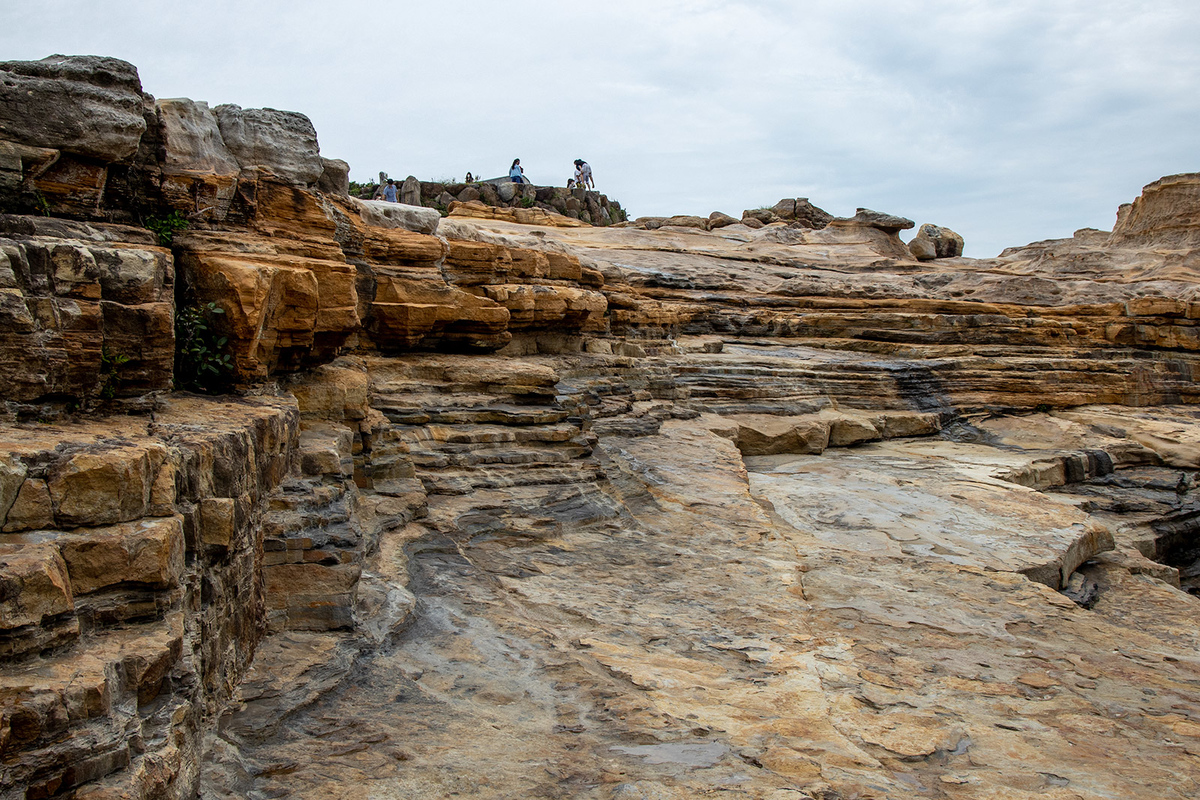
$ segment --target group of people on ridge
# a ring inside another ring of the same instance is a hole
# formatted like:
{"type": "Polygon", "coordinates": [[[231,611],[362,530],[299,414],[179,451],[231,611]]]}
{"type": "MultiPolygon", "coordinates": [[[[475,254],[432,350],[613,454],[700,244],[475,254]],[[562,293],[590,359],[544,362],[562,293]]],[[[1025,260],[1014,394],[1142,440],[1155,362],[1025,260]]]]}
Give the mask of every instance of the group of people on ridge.
{"type": "MultiPolygon", "coordinates": [[[[596,188],[590,165],[581,159],[576,159],[574,163],[575,169],[574,176],[567,181],[567,188],[596,188]]],[[[386,202],[395,203],[399,201],[398,187],[393,179],[387,178],[385,184],[376,192],[375,197],[381,197],[386,202]]],[[[509,173],[509,178],[511,182],[519,184],[526,184],[530,182],[525,177],[519,158],[513,160],[509,173]]],[[[466,176],[466,182],[471,183],[477,180],[469,171],[466,176]]]]}
{"type": "MultiPolygon", "coordinates": [[[[574,176],[567,183],[567,188],[581,187],[594,189],[595,185],[591,167],[581,159],[574,160],[575,169],[574,176]]],[[[526,179],[519,158],[513,160],[509,173],[510,182],[519,184],[530,182],[526,179]]]]}

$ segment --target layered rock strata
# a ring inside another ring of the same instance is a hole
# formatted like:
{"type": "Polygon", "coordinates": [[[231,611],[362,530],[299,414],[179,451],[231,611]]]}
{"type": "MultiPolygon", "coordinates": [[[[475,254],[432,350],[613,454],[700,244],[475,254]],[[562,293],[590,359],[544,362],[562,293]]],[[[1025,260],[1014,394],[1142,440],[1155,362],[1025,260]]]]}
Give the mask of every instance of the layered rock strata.
{"type": "Polygon", "coordinates": [[[144,96],[132,66],[109,59],[58,57],[1,65],[6,103],[39,110],[0,119],[0,445],[0,798],[400,797],[685,797],[729,790],[756,797],[1193,797],[1200,791],[1200,667],[1195,659],[1200,517],[1192,499],[1200,457],[1196,420],[1197,307],[1194,175],[1164,177],[1120,213],[1117,226],[968,260],[927,230],[936,258],[924,261],[897,238],[910,220],[867,210],[838,221],[800,198],[736,218],[671,218],[620,228],[564,223],[542,208],[457,206],[447,219],[428,209],[358,200],[345,193],[346,169],[322,156],[303,115],[144,96]],[[204,308],[229,360],[227,397],[178,393],[174,322],[186,308],[204,308]],[[186,229],[162,227],[172,210],[186,217],[186,229]]]}

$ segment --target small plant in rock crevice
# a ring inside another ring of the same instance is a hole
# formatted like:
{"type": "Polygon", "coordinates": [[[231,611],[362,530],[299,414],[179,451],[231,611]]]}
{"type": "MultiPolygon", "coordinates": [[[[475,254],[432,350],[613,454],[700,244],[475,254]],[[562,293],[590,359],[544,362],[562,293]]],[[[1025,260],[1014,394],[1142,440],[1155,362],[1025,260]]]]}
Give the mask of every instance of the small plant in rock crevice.
{"type": "Polygon", "coordinates": [[[212,317],[226,313],[215,302],[185,306],[177,310],[175,321],[176,342],[175,375],[175,389],[189,389],[206,393],[216,393],[227,387],[234,367],[231,356],[224,351],[228,343],[227,337],[221,336],[212,324],[212,317]]]}
{"type": "Polygon", "coordinates": [[[102,346],[101,353],[101,382],[100,395],[102,399],[109,400],[114,398],[121,382],[119,369],[131,360],[129,356],[123,354],[110,352],[106,346],[102,346]]]}
{"type": "Polygon", "coordinates": [[[188,228],[189,222],[177,211],[173,211],[165,217],[152,216],[146,219],[145,227],[155,233],[161,246],[168,247],[172,245],[174,232],[188,228]]]}

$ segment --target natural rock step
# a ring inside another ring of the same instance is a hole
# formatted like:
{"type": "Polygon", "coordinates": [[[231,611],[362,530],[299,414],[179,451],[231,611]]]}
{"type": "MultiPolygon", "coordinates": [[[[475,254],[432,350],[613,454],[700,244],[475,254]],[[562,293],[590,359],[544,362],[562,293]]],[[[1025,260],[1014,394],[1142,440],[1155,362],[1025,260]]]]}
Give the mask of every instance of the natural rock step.
{"type": "Polygon", "coordinates": [[[410,379],[390,379],[373,386],[373,392],[385,402],[389,397],[398,398],[417,396],[441,397],[444,403],[446,397],[465,398],[484,396],[522,398],[529,402],[552,398],[555,392],[553,374],[547,377],[539,376],[534,380],[526,381],[522,375],[488,377],[481,374],[477,381],[454,380],[440,380],[437,374],[428,377],[420,376],[410,379]]]}
{"type": "Polygon", "coordinates": [[[345,486],[337,483],[327,483],[298,479],[290,479],[270,496],[268,503],[268,512],[304,512],[325,508],[342,500],[346,494],[345,486]]]}
{"type": "Polygon", "coordinates": [[[450,467],[467,467],[494,464],[504,464],[515,465],[522,464],[537,465],[568,462],[590,453],[591,447],[579,446],[561,446],[553,448],[508,448],[464,449],[459,452],[446,452],[441,448],[431,451],[413,453],[412,459],[420,476],[432,470],[450,467]]]}
{"type": "Polygon", "coordinates": [[[494,398],[483,398],[478,405],[472,406],[447,405],[443,403],[412,405],[397,402],[393,403],[383,400],[373,403],[373,407],[382,412],[390,422],[401,425],[444,424],[479,424],[534,425],[552,424],[566,420],[571,415],[568,410],[550,406],[529,406],[498,404],[494,403],[494,398]]]}
{"type": "MultiPolygon", "coordinates": [[[[303,528],[291,531],[285,535],[268,537],[263,539],[264,563],[278,553],[304,552],[306,560],[318,561],[325,557],[308,557],[309,552],[340,553],[339,560],[347,560],[359,549],[363,536],[359,520],[355,517],[341,523],[303,528]]],[[[276,559],[275,563],[284,563],[292,559],[276,559]]]]}
{"type": "Polygon", "coordinates": [[[263,524],[263,534],[265,538],[285,538],[299,531],[318,529],[345,523],[353,517],[353,510],[343,501],[338,501],[325,506],[317,506],[301,511],[277,511],[266,514],[263,524]]]}
{"type": "Polygon", "coordinates": [[[5,756],[0,764],[0,787],[27,787],[24,797],[50,797],[129,765],[132,756],[147,745],[166,741],[152,730],[154,725],[185,726],[191,714],[190,703],[177,696],[172,701],[177,714],[160,714],[154,701],[167,688],[180,661],[184,643],[182,614],[175,614],[159,622],[102,632],[52,656],[0,668],[0,738],[5,756]]]}
{"type": "Polygon", "coordinates": [[[449,426],[433,425],[403,430],[404,437],[411,447],[439,447],[453,445],[467,445],[513,443],[544,443],[553,444],[569,442],[581,433],[577,426],[569,424],[553,425],[512,427],[489,425],[471,426],[467,425],[449,426]]]}
{"type": "Polygon", "coordinates": [[[600,480],[604,474],[599,465],[591,462],[576,462],[569,466],[527,464],[519,465],[491,465],[483,468],[467,469],[450,469],[420,476],[429,495],[463,495],[482,489],[506,488],[524,486],[572,484],[600,480]]]}
{"type": "Polygon", "coordinates": [[[1041,490],[1082,482],[1089,479],[1112,474],[1114,467],[1114,459],[1110,454],[1102,450],[1094,450],[1089,452],[1068,454],[1036,460],[1017,468],[998,473],[995,477],[1031,488],[1041,490]]]}

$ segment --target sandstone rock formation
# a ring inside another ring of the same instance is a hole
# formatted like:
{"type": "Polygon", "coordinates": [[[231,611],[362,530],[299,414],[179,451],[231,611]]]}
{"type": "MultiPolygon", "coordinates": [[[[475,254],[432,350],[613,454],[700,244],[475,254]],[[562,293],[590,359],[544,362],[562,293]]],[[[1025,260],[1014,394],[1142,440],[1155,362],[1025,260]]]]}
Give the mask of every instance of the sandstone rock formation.
{"type": "Polygon", "coordinates": [[[920,229],[918,235],[908,243],[908,247],[913,256],[920,261],[928,261],[937,258],[948,258],[962,256],[964,244],[961,236],[948,228],[927,224],[923,224],[920,229]]]}
{"type": "Polygon", "coordinates": [[[1128,246],[1167,245],[1177,249],[1195,247],[1197,243],[1197,200],[1200,195],[1200,174],[1191,173],[1164,177],[1146,186],[1140,196],[1120,215],[1112,234],[1111,244],[1128,246]]]}
{"type": "Polygon", "coordinates": [[[112,58],[54,55],[36,62],[0,61],[0,130],[5,140],[22,146],[56,150],[105,162],[120,162],[131,159],[147,126],[143,116],[143,95],[136,69],[131,64],[112,58]]]}
{"type": "Polygon", "coordinates": [[[316,131],[307,117],[300,113],[270,109],[244,109],[232,103],[213,108],[224,141],[242,168],[262,168],[287,182],[305,186],[316,183],[324,169],[319,153],[316,131]]]}
{"type": "MultiPolygon", "coordinates": [[[[1165,177],[1122,212],[1116,229],[1012,248],[996,259],[918,258],[897,237],[910,220],[861,209],[853,219],[825,219],[803,199],[733,218],[662,218],[633,227],[591,226],[546,207],[478,205],[454,190],[450,217],[416,206],[364,201],[342,192],[345,169],[321,157],[301,115],[144,98],[129,64],[58,57],[2,69],[52,112],[44,128],[0,133],[0,516],[0,797],[99,800],[201,797],[694,797],[733,791],[750,797],[1189,798],[1200,793],[1199,541],[1194,479],[1200,467],[1196,176],[1165,177]],[[208,397],[176,391],[175,323],[189,309],[205,309],[232,394],[208,397]],[[104,92],[136,94],[145,129],[119,151],[81,153],[61,119],[86,119],[104,92]],[[184,212],[189,225],[168,236],[119,221],[160,220],[184,212]],[[48,216],[26,214],[30,197],[54,185],[48,216]],[[51,169],[68,158],[71,180],[51,169]]],[[[579,218],[616,211],[587,194],[568,195],[579,218]]]]}

